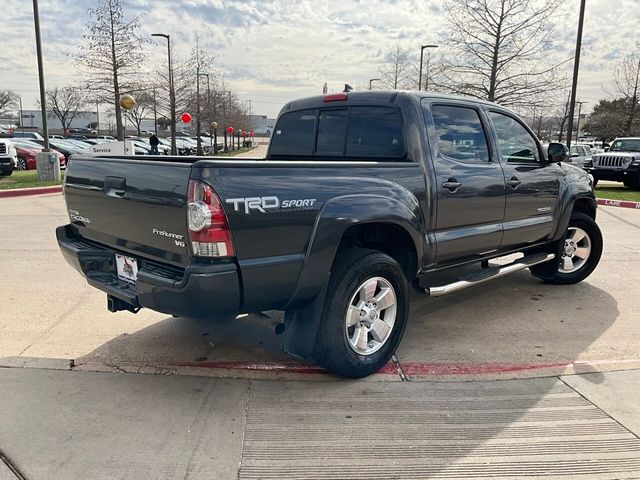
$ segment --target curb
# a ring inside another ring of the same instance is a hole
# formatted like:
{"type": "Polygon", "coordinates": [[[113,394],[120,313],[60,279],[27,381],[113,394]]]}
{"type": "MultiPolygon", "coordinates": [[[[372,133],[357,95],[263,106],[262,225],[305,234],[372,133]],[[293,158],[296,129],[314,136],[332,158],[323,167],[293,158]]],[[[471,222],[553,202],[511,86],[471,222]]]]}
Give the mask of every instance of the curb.
{"type": "Polygon", "coordinates": [[[0,190],[0,198],[6,198],[37,195],[47,194],[62,193],[62,185],[53,185],[55,186],[41,187],[29,188],[0,190]]]}
{"type": "Polygon", "coordinates": [[[625,208],[640,209],[640,202],[626,201],[615,200],[607,199],[602,199],[598,198],[597,201],[598,205],[607,206],[618,207],[625,208]]]}

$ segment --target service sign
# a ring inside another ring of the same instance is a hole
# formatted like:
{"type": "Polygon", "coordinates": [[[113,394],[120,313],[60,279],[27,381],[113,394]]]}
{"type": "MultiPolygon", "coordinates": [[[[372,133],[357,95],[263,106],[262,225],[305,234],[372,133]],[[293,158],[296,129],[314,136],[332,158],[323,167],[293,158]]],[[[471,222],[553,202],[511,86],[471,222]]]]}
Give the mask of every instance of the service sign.
{"type": "Polygon", "coordinates": [[[123,141],[112,141],[103,143],[93,145],[86,150],[89,154],[94,155],[114,156],[131,155],[135,154],[133,142],[129,141],[121,142],[123,141]]]}

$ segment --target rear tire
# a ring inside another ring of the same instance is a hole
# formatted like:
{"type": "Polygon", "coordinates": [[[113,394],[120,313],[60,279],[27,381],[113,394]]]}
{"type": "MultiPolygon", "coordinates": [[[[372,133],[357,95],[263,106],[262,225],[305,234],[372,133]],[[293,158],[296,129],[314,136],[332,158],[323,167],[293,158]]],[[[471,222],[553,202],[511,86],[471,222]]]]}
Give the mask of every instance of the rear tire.
{"type": "Polygon", "coordinates": [[[573,212],[566,233],[562,239],[557,245],[555,259],[549,262],[531,267],[530,270],[533,276],[551,284],[565,285],[578,283],[588,277],[598,265],[602,253],[603,243],[601,232],[595,220],[582,212],[573,212]]]}
{"type": "Polygon", "coordinates": [[[21,157],[18,157],[17,165],[16,166],[16,170],[18,170],[23,171],[28,170],[28,165],[27,160],[21,157]]]}
{"type": "Polygon", "coordinates": [[[334,262],[313,355],[316,361],[330,371],[351,378],[359,378],[372,374],[387,364],[400,342],[407,322],[409,307],[409,294],[407,281],[400,265],[388,255],[372,250],[354,249],[341,254],[334,262]]]}

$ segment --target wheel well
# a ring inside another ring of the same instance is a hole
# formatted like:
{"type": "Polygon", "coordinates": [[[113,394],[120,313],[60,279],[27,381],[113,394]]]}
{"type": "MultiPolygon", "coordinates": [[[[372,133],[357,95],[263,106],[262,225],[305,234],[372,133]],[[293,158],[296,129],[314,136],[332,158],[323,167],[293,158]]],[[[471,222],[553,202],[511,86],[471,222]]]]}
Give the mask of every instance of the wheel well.
{"type": "Polygon", "coordinates": [[[573,211],[581,212],[587,215],[593,219],[595,219],[596,215],[596,208],[594,203],[587,199],[577,199],[574,204],[573,211]]]}
{"type": "Polygon", "coordinates": [[[366,224],[360,224],[349,227],[344,233],[336,253],[336,258],[340,252],[350,248],[367,248],[377,250],[385,253],[395,259],[402,268],[410,282],[417,274],[417,255],[415,246],[411,237],[405,229],[395,224],[383,223],[368,223],[366,224]]]}

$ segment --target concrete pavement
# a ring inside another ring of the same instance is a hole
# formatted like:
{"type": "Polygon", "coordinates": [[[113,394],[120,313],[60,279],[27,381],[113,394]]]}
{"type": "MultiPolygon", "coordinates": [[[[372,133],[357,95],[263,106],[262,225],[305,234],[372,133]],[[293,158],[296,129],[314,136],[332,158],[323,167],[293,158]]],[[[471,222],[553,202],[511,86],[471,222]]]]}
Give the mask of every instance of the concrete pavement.
{"type": "Polygon", "coordinates": [[[177,479],[400,479],[453,478],[636,479],[640,477],[640,439],[633,432],[640,417],[640,403],[631,401],[640,394],[640,376],[634,371],[572,377],[480,382],[371,382],[342,380],[322,382],[213,379],[200,377],[71,372],[16,368],[0,370],[0,448],[28,480],[177,479]],[[608,392],[618,392],[631,397],[624,407],[597,397],[603,384],[608,392]]]}
{"type": "MultiPolygon", "coordinates": [[[[67,222],[62,195],[2,199],[0,241],[3,246],[3,271],[7,280],[0,292],[0,364],[15,364],[17,358],[73,359],[78,369],[105,371],[113,370],[185,373],[218,376],[242,376],[254,378],[298,377],[301,368],[306,372],[318,371],[314,365],[300,363],[281,353],[274,330],[282,315],[276,312],[214,322],[171,317],[143,309],[138,315],[107,312],[105,295],[89,286],[63,259],[55,242],[54,227],[67,222]]],[[[541,284],[524,272],[446,297],[436,299],[413,296],[409,323],[397,356],[405,374],[415,380],[435,378],[509,378],[632,368],[640,366],[640,324],[637,320],[640,309],[640,297],[635,294],[635,285],[640,284],[640,246],[636,240],[640,224],[640,211],[601,207],[597,218],[604,233],[605,249],[601,264],[588,280],[577,285],[562,287],[541,284]]],[[[392,367],[381,379],[399,379],[392,367]]]]}

